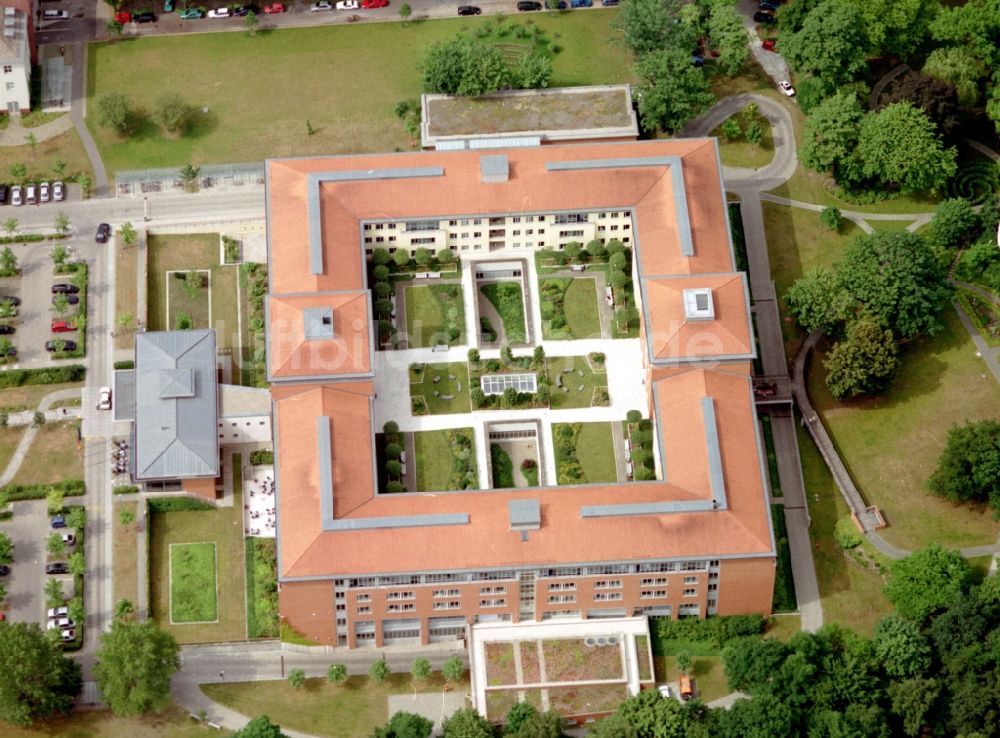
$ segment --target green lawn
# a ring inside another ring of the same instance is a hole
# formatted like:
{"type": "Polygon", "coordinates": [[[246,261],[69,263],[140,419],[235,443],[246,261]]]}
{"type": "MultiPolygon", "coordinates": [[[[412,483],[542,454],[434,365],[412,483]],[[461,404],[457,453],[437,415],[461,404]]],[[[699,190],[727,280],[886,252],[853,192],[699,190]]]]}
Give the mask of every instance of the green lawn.
{"type": "Polygon", "coordinates": [[[514,488],[515,484],[513,464],[510,456],[500,444],[496,443],[491,443],[490,448],[492,483],[492,488],[497,489],[514,488]]]}
{"type": "MultiPolygon", "coordinates": [[[[690,673],[695,683],[695,687],[702,702],[709,702],[727,695],[732,691],[729,687],[725,675],[721,656],[695,656],[692,661],[692,667],[690,673]]],[[[680,673],[674,656],[653,656],[654,668],[657,682],[676,681],[679,677],[680,673]]]]}
{"type": "Polygon", "coordinates": [[[138,549],[137,524],[122,525],[118,519],[119,510],[129,509],[135,517],[137,511],[138,501],[128,501],[114,503],[113,530],[113,596],[115,603],[125,598],[138,607],[142,603],[138,603],[138,573],[137,569],[138,549]]]}
{"type": "Polygon", "coordinates": [[[471,411],[469,389],[468,369],[465,363],[456,362],[448,364],[427,364],[418,374],[410,369],[410,393],[414,403],[414,410],[425,405],[429,414],[467,413],[471,411]],[[423,397],[423,404],[415,398],[423,397]],[[436,391],[439,396],[433,396],[436,391]]]}
{"type": "Polygon", "coordinates": [[[51,484],[67,480],[84,478],[82,459],[82,451],[78,450],[76,424],[72,422],[49,422],[39,430],[12,483],[20,485],[51,484]]]}
{"type": "MultiPolygon", "coordinates": [[[[242,33],[210,33],[139,38],[92,44],[88,56],[88,110],[95,111],[97,98],[112,90],[125,93],[141,111],[151,112],[164,86],[164,70],[171,70],[168,86],[197,109],[193,130],[182,138],[168,137],[147,117],[133,137],[124,139],[98,125],[94,113],[87,118],[110,174],[118,170],[226,162],[260,161],[267,157],[390,151],[415,145],[393,111],[398,101],[418,98],[422,90],[420,61],[428,47],[463,30],[471,32],[494,19],[485,17],[381,23],[340,24],[298,29],[268,30],[251,38],[242,33]],[[250,90],[267,90],[267,105],[250,90]],[[315,132],[308,135],[306,120],[315,132]],[[294,84],[287,83],[294,72],[294,84]]],[[[532,14],[530,20],[563,48],[553,59],[551,86],[632,82],[630,56],[610,27],[618,9],[592,9],[582,13],[532,14]]],[[[504,42],[519,43],[512,35],[504,42]]]]}
{"type": "MultiPolygon", "coordinates": [[[[350,737],[358,738],[373,734],[375,728],[386,723],[388,719],[388,697],[392,695],[441,692],[445,686],[440,674],[435,671],[425,683],[412,682],[408,674],[392,674],[384,684],[376,684],[367,677],[352,676],[341,686],[328,685],[326,678],[307,679],[304,687],[296,691],[286,680],[203,684],[200,689],[211,699],[247,715],[265,714],[283,727],[319,736],[350,737]]],[[[454,688],[468,690],[467,685],[454,688]]]]}
{"type": "Polygon", "coordinates": [[[163,713],[129,717],[115,717],[107,710],[85,710],[73,712],[68,716],[36,721],[31,727],[20,727],[7,723],[3,724],[3,738],[214,738],[228,734],[198,723],[190,718],[188,712],[172,703],[163,713]]]}
{"type": "Polygon", "coordinates": [[[1000,401],[1000,387],[975,353],[975,346],[951,308],[943,312],[944,330],[932,338],[918,339],[902,348],[899,369],[886,396],[835,404],[825,387],[821,353],[813,357],[809,377],[809,392],[860,491],[869,502],[879,506],[889,525],[881,534],[896,546],[909,549],[935,543],[947,546],[984,545],[995,542],[1000,526],[987,508],[953,504],[928,494],[925,485],[944,447],[950,425],[996,417],[1000,401]]]}
{"type": "Polygon", "coordinates": [[[886,579],[879,569],[879,560],[873,548],[866,542],[849,552],[842,549],[836,541],[834,531],[837,521],[849,516],[849,510],[808,432],[796,423],[808,507],[811,519],[809,531],[825,622],[837,622],[859,633],[870,634],[877,621],[892,611],[892,607],[882,592],[886,579]]]}
{"type": "Polygon", "coordinates": [[[721,124],[710,135],[718,137],[721,162],[724,166],[757,169],[765,166],[771,162],[774,156],[774,149],[772,129],[769,123],[761,116],[760,123],[763,135],[759,143],[753,144],[748,141],[745,134],[748,124],[741,112],[730,117],[741,124],[743,134],[731,141],[723,135],[721,124]]]}
{"type": "Polygon", "coordinates": [[[50,180],[56,176],[52,168],[57,159],[66,163],[65,173],[61,178],[65,180],[71,175],[83,172],[92,178],[92,171],[90,163],[76,130],[72,129],[64,133],[44,141],[39,141],[33,149],[30,145],[0,147],[0,170],[7,175],[12,164],[21,163],[27,167],[27,179],[50,180]]]}
{"type": "Polygon", "coordinates": [[[198,271],[204,279],[202,286],[190,294],[186,291],[184,281],[186,272],[173,272],[163,275],[167,283],[168,307],[168,314],[166,318],[166,326],[170,329],[180,329],[179,316],[186,315],[191,319],[191,327],[196,329],[207,328],[211,327],[210,302],[210,273],[198,271]]]}
{"type": "Polygon", "coordinates": [[[462,345],[465,341],[465,320],[461,285],[434,285],[408,286],[404,288],[405,302],[406,326],[410,348],[427,347],[443,343],[450,345],[462,345]],[[450,338],[448,334],[448,328],[451,323],[460,331],[458,337],[450,338]],[[453,311],[452,320],[448,320],[448,311],[453,311]]]}
{"type": "MultiPolygon", "coordinates": [[[[413,433],[415,460],[416,492],[429,492],[456,489],[452,484],[454,453],[445,429],[435,431],[423,431],[413,433]]],[[[474,434],[471,428],[453,429],[472,439],[474,434]]],[[[471,459],[473,472],[477,469],[474,451],[471,459]]]]}
{"type": "Polygon", "coordinates": [[[170,616],[173,623],[191,623],[215,621],[218,615],[217,596],[216,547],[214,543],[191,543],[189,544],[173,544],[170,548],[170,616]]]}
{"type": "MultiPolygon", "coordinates": [[[[832,181],[828,177],[809,171],[800,163],[797,167],[793,176],[786,182],[770,192],[775,195],[825,206],[833,206],[843,210],[851,210],[868,213],[894,213],[898,214],[932,212],[941,198],[921,194],[904,196],[868,205],[855,205],[836,196],[832,181]]],[[[798,136],[797,140],[801,143],[802,139],[798,136]]]]}
{"type": "Polygon", "coordinates": [[[581,278],[564,277],[539,280],[539,300],[543,318],[542,323],[543,337],[547,340],[598,338],[602,335],[596,293],[596,279],[587,277],[581,278]],[[563,327],[553,329],[551,319],[544,318],[550,310],[556,315],[560,315],[565,322],[563,327]],[[559,289],[559,298],[553,299],[543,291],[547,284],[551,290],[559,289]],[[557,304],[561,298],[561,305],[557,304]]]}
{"type": "Polygon", "coordinates": [[[134,343],[134,331],[136,327],[136,320],[141,317],[138,313],[137,299],[137,279],[139,256],[140,251],[137,246],[125,247],[117,232],[114,241],[115,265],[115,349],[131,349],[134,343]],[[125,313],[130,314],[133,318],[130,330],[123,329],[117,322],[119,316],[125,313]]]}
{"type": "Polygon", "coordinates": [[[613,483],[618,481],[611,427],[612,423],[602,422],[581,423],[576,445],[576,456],[581,466],[587,483],[613,483]]]}
{"type": "Polygon", "coordinates": [[[246,638],[244,542],[242,516],[242,492],[237,487],[234,491],[233,506],[209,510],[150,513],[149,520],[150,547],[149,578],[150,614],[159,627],[169,632],[181,643],[197,643],[242,640],[246,638]],[[215,543],[218,572],[217,581],[218,623],[170,624],[170,586],[169,582],[170,548],[171,543],[215,543]]]}
{"type": "Polygon", "coordinates": [[[480,290],[497,311],[502,320],[506,344],[522,343],[526,340],[525,325],[524,303],[520,282],[505,282],[485,284],[480,286],[480,290]]]}
{"type": "Polygon", "coordinates": [[[579,356],[551,358],[546,360],[547,371],[551,386],[550,405],[552,409],[578,408],[601,404],[600,394],[606,395],[608,387],[606,373],[594,373],[585,357],[579,356]],[[569,368],[573,371],[564,371],[569,368]]]}

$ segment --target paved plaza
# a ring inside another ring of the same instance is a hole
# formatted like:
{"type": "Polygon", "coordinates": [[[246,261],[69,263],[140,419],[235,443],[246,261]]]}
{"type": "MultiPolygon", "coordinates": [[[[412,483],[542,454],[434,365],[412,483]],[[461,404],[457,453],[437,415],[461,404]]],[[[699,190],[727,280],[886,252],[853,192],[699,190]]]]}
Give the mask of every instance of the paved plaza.
{"type": "Polygon", "coordinates": [[[244,534],[257,537],[270,538],[275,538],[275,511],[276,505],[274,491],[274,471],[272,466],[253,466],[250,473],[244,479],[244,534]]]}

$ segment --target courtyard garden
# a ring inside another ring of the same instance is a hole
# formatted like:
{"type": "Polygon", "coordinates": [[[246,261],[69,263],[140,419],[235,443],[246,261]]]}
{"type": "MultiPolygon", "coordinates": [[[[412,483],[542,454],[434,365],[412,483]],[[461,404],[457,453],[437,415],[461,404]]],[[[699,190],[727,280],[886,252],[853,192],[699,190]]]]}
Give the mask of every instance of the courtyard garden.
{"type": "Polygon", "coordinates": [[[613,483],[618,481],[612,424],[604,422],[572,423],[553,424],[552,429],[555,452],[558,484],[613,483]]]}
{"type": "Polygon", "coordinates": [[[406,286],[404,290],[407,339],[409,348],[427,347],[440,344],[459,345],[465,342],[465,319],[461,284],[437,284],[435,285],[406,286]]]}
{"type": "Polygon", "coordinates": [[[591,277],[555,277],[539,280],[539,298],[544,340],[576,339],[601,338],[601,323],[598,309],[596,280],[591,277]]]}
{"type": "Polygon", "coordinates": [[[719,151],[722,164],[729,167],[760,168],[770,163],[774,155],[774,145],[771,126],[765,117],[760,113],[757,105],[751,102],[741,110],[733,115],[709,134],[719,139],[719,151]]]}
{"type": "Polygon", "coordinates": [[[607,373],[601,356],[601,362],[593,361],[584,356],[569,356],[546,359],[546,368],[551,389],[549,405],[553,409],[561,409],[608,406],[611,401],[608,392],[607,373]]]}
{"type": "Polygon", "coordinates": [[[414,364],[409,367],[410,391],[413,415],[467,413],[471,411],[468,369],[465,363],[455,362],[443,364],[414,364]]]}
{"type": "Polygon", "coordinates": [[[478,488],[478,480],[474,438],[472,428],[455,428],[444,430],[414,432],[413,437],[416,492],[446,491],[478,488]]]}
{"type": "Polygon", "coordinates": [[[172,623],[196,623],[216,621],[218,616],[217,595],[216,547],[214,543],[179,543],[170,545],[170,619],[172,623]]]}
{"type": "Polygon", "coordinates": [[[192,270],[187,271],[170,271],[166,273],[167,288],[166,293],[166,324],[171,330],[201,329],[213,327],[210,301],[212,288],[210,271],[204,270],[192,270]]]}
{"type": "Polygon", "coordinates": [[[495,489],[535,487],[539,485],[539,473],[537,457],[536,438],[490,442],[491,487],[495,489]]]}
{"type": "Polygon", "coordinates": [[[247,537],[245,541],[247,620],[247,638],[262,638],[279,636],[276,539],[272,538],[247,537]]]}
{"type": "MultiPolygon", "coordinates": [[[[506,281],[483,284],[479,287],[480,291],[499,316],[503,329],[502,341],[507,344],[525,343],[527,335],[526,330],[524,300],[520,281],[506,281]]],[[[485,311],[481,300],[480,305],[481,313],[485,311]]]]}

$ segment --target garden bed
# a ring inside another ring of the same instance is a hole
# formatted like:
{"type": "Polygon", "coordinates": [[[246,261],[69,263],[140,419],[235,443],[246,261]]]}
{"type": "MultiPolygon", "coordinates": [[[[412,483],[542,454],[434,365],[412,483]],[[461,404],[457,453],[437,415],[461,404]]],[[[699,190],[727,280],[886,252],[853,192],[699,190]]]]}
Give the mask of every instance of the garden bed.
{"type": "Polygon", "coordinates": [[[514,656],[515,643],[487,642],[485,648],[487,682],[488,686],[512,685],[517,683],[514,656]]]}
{"type": "Polygon", "coordinates": [[[505,342],[509,344],[517,344],[526,342],[526,332],[524,299],[520,282],[508,281],[484,284],[479,287],[481,293],[492,305],[500,316],[503,324],[505,342]]]}
{"type": "Polygon", "coordinates": [[[461,284],[436,284],[434,285],[406,286],[404,290],[407,338],[408,348],[415,348],[446,344],[451,346],[464,344],[465,340],[465,319],[461,284]]]}
{"type": "Polygon", "coordinates": [[[624,679],[620,646],[617,642],[613,645],[587,645],[583,639],[542,640],[547,682],[565,682],[616,679],[624,679]]]}
{"type": "Polygon", "coordinates": [[[471,411],[468,370],[465,363],[454,362],[446,364],[423,364],[410,366],[409,371],[413,415],[467,413],[471,411]]]}
{"type": "Polygon", "coordinates": [[[597,302],[596,279],[588,277],[580,278],[561,277],[539,280],[539,299],[542,322],[543,338],[547,340],[578,339],[600,338],[602,334],[597,302]]]}

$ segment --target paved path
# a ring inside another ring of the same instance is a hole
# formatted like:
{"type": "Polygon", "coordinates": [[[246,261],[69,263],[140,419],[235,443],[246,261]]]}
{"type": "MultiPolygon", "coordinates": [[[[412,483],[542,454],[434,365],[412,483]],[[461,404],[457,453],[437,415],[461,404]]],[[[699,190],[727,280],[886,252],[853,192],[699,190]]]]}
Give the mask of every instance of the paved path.
{"type": "MultiPolygon", "coordinates": [[[[856,224],[866,233],[872,233],[875,229],[866,221],[912,221],[906,228],[910,231],[915,231],[931,221],[933,217],[934,212],[896,214],[888,213],[871,213],[849,210],[841,210],[841,215],[856,224]]],[[[761,200],[774,203],[818,212],[822,212],[827,206],[786,198],[768,193],[761,193],[761,200]]]]}
{"type": "Polygon", "coordinates": [[[73,123],[69,115],[63,115],[53,120],[38,126],[27,128],[21,124],[21,116],[11,116],[7,127],[0,132],[0,147],[8,147],[21,146],[29,144],[28,135],[34,135],[37,144],[60,135],[73,128],[73,123]]]}
{"type": "Polygon", "coordinates": [[[74,43],[69,46],[72,56],[72,100],[70,118],[80,138],[91,164],[93,175],[92,192],[98,197],[115,194],[108,191],[108,176],[98,148],[85,123],[86,109],[86,85],[87,43],[74,43]]]}
{"type": "MultiPolygon", "coordinates": [[[[0,475],[0,487],[8,484],[12,481],[23,462],[31,446],[38,431],[37,428],[29,426],[23,435],[15,451],[2,475],[0,475]]],[[[37,410],[45,413],[47,420],[56,416],[62,417],[60,411],[50,411],[51,406],[57,401],[80,397],[80,389],[67,389],[53,392],[43,398],[39,404],[37,410]]],[[[22,413],[12,414],[11,419],[27,415],[28,423],[32,420],[34,411],[26,411],[22,413]]],[[[10,423],[15,426],[20,423],[10,423]]]]}

